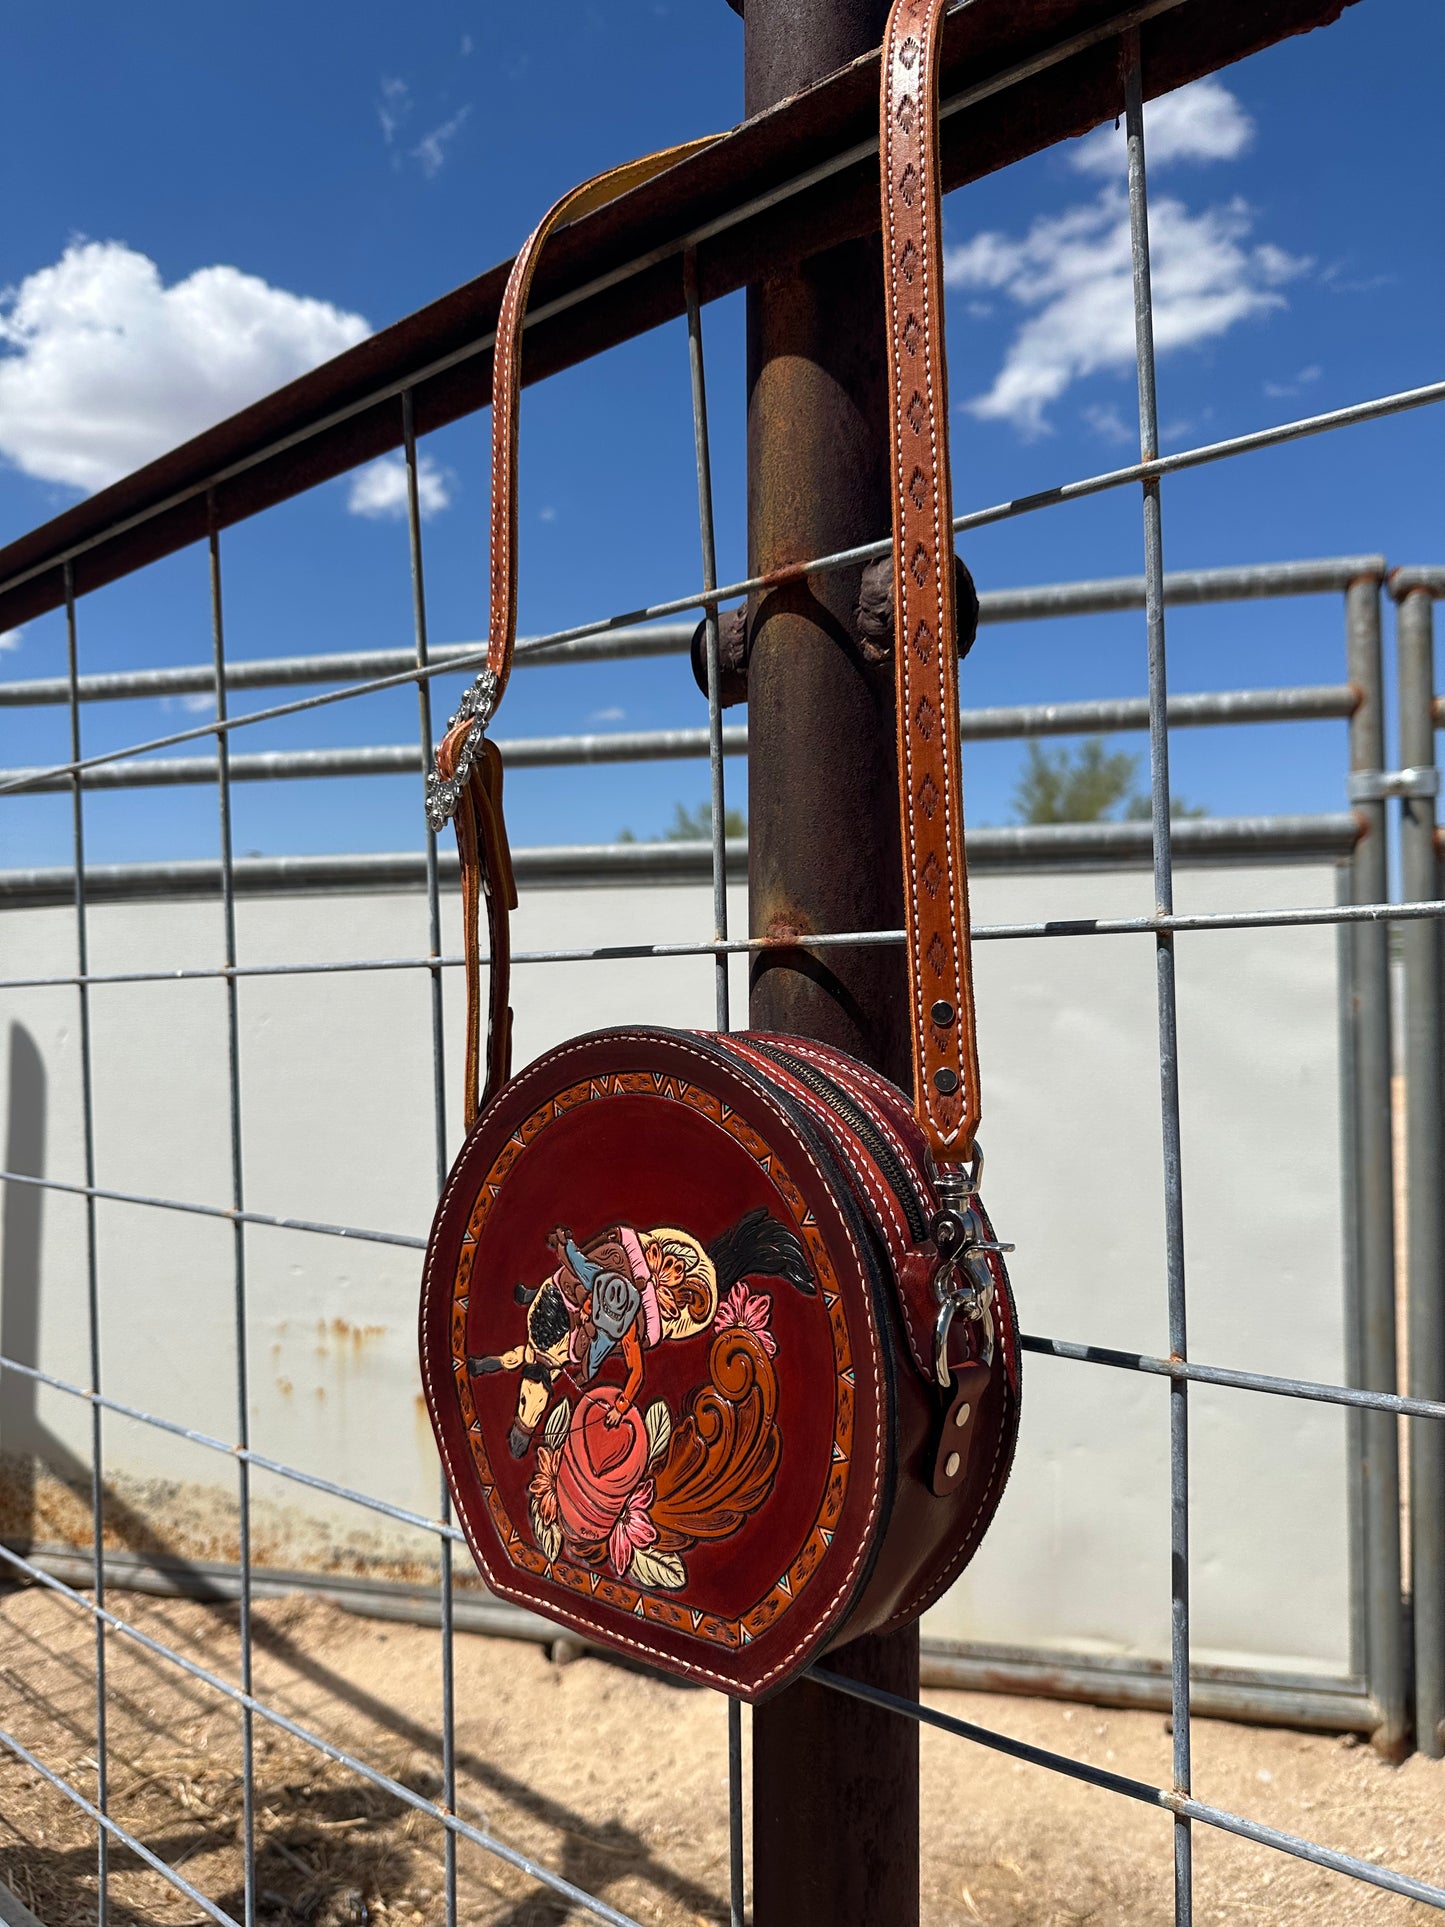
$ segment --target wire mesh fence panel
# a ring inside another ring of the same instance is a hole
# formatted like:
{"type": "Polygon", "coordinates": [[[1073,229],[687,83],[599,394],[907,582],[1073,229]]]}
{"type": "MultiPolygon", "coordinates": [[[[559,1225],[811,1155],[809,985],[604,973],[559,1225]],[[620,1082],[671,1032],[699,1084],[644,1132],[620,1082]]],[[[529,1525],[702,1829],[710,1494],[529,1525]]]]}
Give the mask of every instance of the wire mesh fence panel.
{"type": "MultiPolygon", "coordinates": [[[[24,1447],[63,1468],[81,1520],[66,1547],[20,1531],[0,1544],[3,1566],[77,1617],[90,1651],[83,1777],[56,1769],[14,1702],[0,1744],[94,1827],[94,1916],[112,1918],[113,1852],[136,1857],[211,1920],[249,1927],[273,1906],[258,1873],[274,1831],[263,1759],[273,1741],[301,1749],[436,1833],[446,1927],[459,1919],[459,1848],[487,1855],[591,1917],[630,1925],[631,1915],[507,1838],[458,1796],[457,1632],[467,1626],[547,1638],[541,1622],[482,1596],[432,1458],[418,1488],[375,1404],[413,1416],[414,1392],[394,1358],[364,1365],[371,1326],[342,1312],[409,1292],[452,1144],[460,957],[452,857],[422,825],[419,785],[439,732],[432,684],[482,664],[482,645],[430,642],[419,437],[479,404],[445,388],[457,369],[485,366],[491,330],[446,346],[430,323],[388,331],[384,379],[320,384],[304,418],[277,432],[262,410],[194,445],[187,465],[0,556],[0,612],[62,611],[66,675],[0,685],[0,708],[63,710],[69,737],[49,759],[0,771],[0,798],[69,797],[69,860],[0,871],[0,901],[17,933],[0,984],[13,1012],[6,1190],[5,1400],[32,1415],[24,1447]],[[411,597],[411,647],[234,660],[227,649],[232,529],[330,473],[399,445],[407,484],[398,573],[411,597]],[[254,1604],[293,1582],[271,1550],[292,1543],[317,1587],[438,1627],[433,1779],[386,1769],[260,1689],[254,1604]],[[112,1800],[109,1669],[124,1648],[235,1719],[240,1883],[223,1906],[130,1825],[112,1800]],[[238,852],[233,807],[247,785],[399,778],[416,788],[416,836],[406,850],[267,856],[238,852]],[[86,664],[88,596],[197,541],[208,561],[210,664],[94,670],[86,664]],[[216,787],[214,856],[91,863],[86,811],[107,796],[216,787]],[[120,1548],[158,1468],[182,1465],[210,1493],[212,1549],[144,1560],[120,1548]],[[417,734],[405,741],[248,751],[246,732],[414,690],[417,734]],[[120,1605],[128,1582],[233,1604],[234,1639],[200,1659],[120,1605]],[[211,697],[207,719],[88,750],[84,725],[108,703],[211,697]],[[33,1280],[69,1268],[67,1350],[13,1308],[19,1253],[32,1248],[33,1280]],[[183,1385],[163,1324],[202,1278],[206,1386],[183,1385]],[[307,1349],[362,1387],[344,1412],[296,1404],[307,1349]],[[24,1027],[25,998],[66,999],[65,1044],[43,1059],[24,1027]],[[46,1158],[14,1124],[53,1103],[66,1158],[46,1158]],[[182,1086],[223,1121],[204,1145],[174,1098],[182,1086]],[[138,1076],[171,1137],[136,1130],[138,1076]],[[73,1212],[42,1259],[41,1202],[73,1212]],[[366,1094],[346,1082],[347,1054],[367,1052],[366,1094]],[[348,1444],[330,1457],[316,1445],[324,1421],[348,1444]],[[302,1501],[317,1508],[302,1534],[282,1514],[302,1501]],[[374,1153],[390,1130],[404,1146],[383,1170],[374,1153]]],[[[1380,555],[1167,573],[1163,505],[1166,478],[1445,401],[1445,380],[1161,455],[1155,386],[1141,32],[1172,5],[1154,0],[1013,62],[945,100],[946,121],[1103,47],[1123,62],[1140,460],[955,517],[960,534],[1123,489],[1141,492],[1143,576],[983,594],[984,624],[1140,611],[1148,694],[964,710],[966,742],[1139,731],[1148,741],[1148,813],[1133,821],[980,828],[969,839],[977,878],[1069,873],[1082,910],[1043,915],[1021,899],[972,934],[1008,962],[1065,943],[1149,953],[1148,1073],[1156,1085],[1157,1255],[1135,1267],[1154,1296],[1154,1345],[1031,1330],[1023,1349],[1099,1389],[1128,1385],[1163,1429],[1167,1643],[1144,1664],[1103,1664],[1085,1652],[939,1641],[926,1679],[1060,1690],[1169,1711],[1173,1770],[1159,1787],[816,1667],[824,1688],[1171,1817],[1174,1919],[1193,1919],[1196,1830],[1206,1827],[1431,1907],[1445,1909],[1445,1886],[1195,1797],[1191,1720],[1213,1710],[1368,1731],[1387,1755],[1441,1751],[1443,1555],[1440,1544],[1439,1012],[1432,599],[1445,591],[1441,569],[1399,570],[1403,767],[1391,770],[1384,729],[1380,555]],[[1339,1139],[1339,1370],[1284,1333],[1266,1371],[1249,1355],[1192,1356],[1185,1312],[1191,1080],[1186,950],[1231,934],[1316,942],[1339,1139]],[[1191,1414],[1214,1392],[1335,1417],[1341,1652],[1336,1667],[1227,1666],[1191,1632],[1191,1414]],[[1348,811],[1189,819],[1173,813],[1170,730],[1343,723],[1349,728],[1348,811]],[[1345,614],[1341,680],[1273,689],[1169,691],[1167,610],[1292,595],[1330,595],[1345,614]],[[1408,1391],[1396,1382],[1391,926],[1404,932],[1410,1355],[1408,1391]],[[1409,1424],[1413,1621],[1401,1609],[1400,1420],[1409,1424]],[[1220,865],[1209,907],[1175,905],[1175,865],[1220,865]],[[1298,903],[1276,880],[1289,863],[1338,887],[1338,901],[1298,903]],[[1387,837],[1398,813],[1406,826],[1401,901],[1392,901],[1387,837]],[[1105,887],[1132,866],[1149,879],[1125,900],[1105,887]],[[1240,882],[1247,864],[1270,866],[1261,903],[1240,882]]],[[[636,253],[624,222],[529,314],[544,374],[666,316],[685,319],[701,560],[693,588],[525,640],[518,665],[557,668],[683,654],[699,617],[706,726],[517,737],[500,745],[511,769],[705,762],[705,835],[518,850],[525,941],[514,958],[545,1011],[518,1039],[523,1054],[630,999],[726,1031],[759,955],[800,949],[797,935],[738,937],[747,845],[728,830],[727,762],[747,751],[746,729],[724,723],[720,607],[889,555],[885,538],[718,586],[703,319],[705,305],[758,269],[738,236],[767,214],[876,166],[874,140],[839,142],[807,175],[770,180],[744,151],[734,191],[660,201],[668,238],[636,253]],[[678,284],[625,324],[598,318],[602,295],[666,264],[678,284]],[[617,894],[609,919],[578,905],[604,881],[617,894]],[[713,247],[730,234],[743,255],[725,272],[713,247]]],[[[744,1920],[744,1720],[734,1701],[716,1713],[727,1766],[726,1904],[744,1920]]],[[[809,936],[806,950],[903,943],[900,929],[809,936]]]]}

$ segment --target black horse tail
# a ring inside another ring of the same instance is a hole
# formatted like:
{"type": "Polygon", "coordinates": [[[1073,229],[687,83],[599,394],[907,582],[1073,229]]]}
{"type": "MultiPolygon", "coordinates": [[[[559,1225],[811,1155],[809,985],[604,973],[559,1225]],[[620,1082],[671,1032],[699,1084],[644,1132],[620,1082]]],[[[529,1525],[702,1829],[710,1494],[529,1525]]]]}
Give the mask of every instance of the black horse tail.
{"type": "Polygon", "coordinates": [[[802,1293],[814,1295],[816,1288],[804,1249],[795,1233],[769,1214],[766,1207],[756,1208],[719,1236],[707,1249],[716,1272],[720,1297],[744,1278],[752,1276],[774,1277],[786,1280],[802,1293]]]}

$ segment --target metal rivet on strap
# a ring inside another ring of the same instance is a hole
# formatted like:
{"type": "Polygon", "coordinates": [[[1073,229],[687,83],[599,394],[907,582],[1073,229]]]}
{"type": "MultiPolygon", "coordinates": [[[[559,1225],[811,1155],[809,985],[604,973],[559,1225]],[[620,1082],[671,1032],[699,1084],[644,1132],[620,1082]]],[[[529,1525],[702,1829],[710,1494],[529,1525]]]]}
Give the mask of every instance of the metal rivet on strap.
{"type": "Polygon", "coordinates": [[[955,1452],[949,1454],[944,1467],[945,1476],[950,1479],[956,1476],[960,1468],[961,1458],[959,1453],[955,1452]]]}
{"type": "Polygon", "coordinates": [[[946,1000],[939,1000],[932,1005],[930,1014],[934,1023],[941,1027],[951,1026],[955,1020],[956,1014],[954,1006],[946,1000]]]}
{"type": "Polygon", "coordinates": [[[947,1095],[956,1092],[959,1087],[959,1079],[955,1071],[947,1067],[943,1067],[934,1072],[933,1081],[936,1090],[941,1094],[947,1095]]]}
{"type": "Polygon", "coordinates": [[[961,1429],[968,1421],[971,1415],[971,1405],[967,1402],[963,1402],[954,1415],[953,1422],[955,1427],[961,1429]]]}

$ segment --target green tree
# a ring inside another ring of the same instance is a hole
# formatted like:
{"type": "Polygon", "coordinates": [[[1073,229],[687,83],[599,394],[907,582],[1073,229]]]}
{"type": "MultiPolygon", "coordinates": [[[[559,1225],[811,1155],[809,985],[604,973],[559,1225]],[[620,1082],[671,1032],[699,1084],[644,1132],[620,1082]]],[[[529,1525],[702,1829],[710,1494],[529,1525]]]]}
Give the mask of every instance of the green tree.
{"type": "MultiPolygon", "coordinates": [[[[1025,765],[1013,795],[1013,820],[1028,824],[1058,824],[1149,818],[1151,805],[1148,793],[1139,788],[1140,757],[1125,751],[1110,751],[1103,735],[1084,739],[1074,751],[1064,745],[1050,750],[1033,741],[1027,745],[1025,765]]],[[[1203,806],[1192,806],[1175,796],[1170,807],[1175,817],[1196,818],[1208,814],[1203,806]]]]}
{"type": "MultiPolygon", "coordinates": [[[[681,802],[675,803],[673,823],[658,836],[645,839],[649,841],[710,841],[712,833],[712,810],[710,800],[705,799],[693,810],[688,810],[681,802]]],[[[743,812],[735,808],[726,808],[724,822],[725,834],[728,839],[741,839],[747,836],[747,822],[743,812]]],[[[629,827],[619,832],[618,841],[624,843],[637,842],[637,837],[629,827]]]]}

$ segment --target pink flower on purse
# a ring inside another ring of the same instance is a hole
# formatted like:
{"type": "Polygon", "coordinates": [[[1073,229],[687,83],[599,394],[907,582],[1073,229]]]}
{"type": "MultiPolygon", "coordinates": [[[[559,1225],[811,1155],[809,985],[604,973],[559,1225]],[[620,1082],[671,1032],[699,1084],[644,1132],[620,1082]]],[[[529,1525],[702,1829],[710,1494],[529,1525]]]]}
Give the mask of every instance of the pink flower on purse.
{"type": "Polygon", "coordinates": [[[714,1322],[714,1329],[720,1331],[730,1327],[741,1327],[756,1339],[770,1358],[776,1354],[777,1345],[770,1329],[771,1297],[766,1293],[752,1293],[745,1283],[738,1283],[720,1306],[714,1322]]]}

